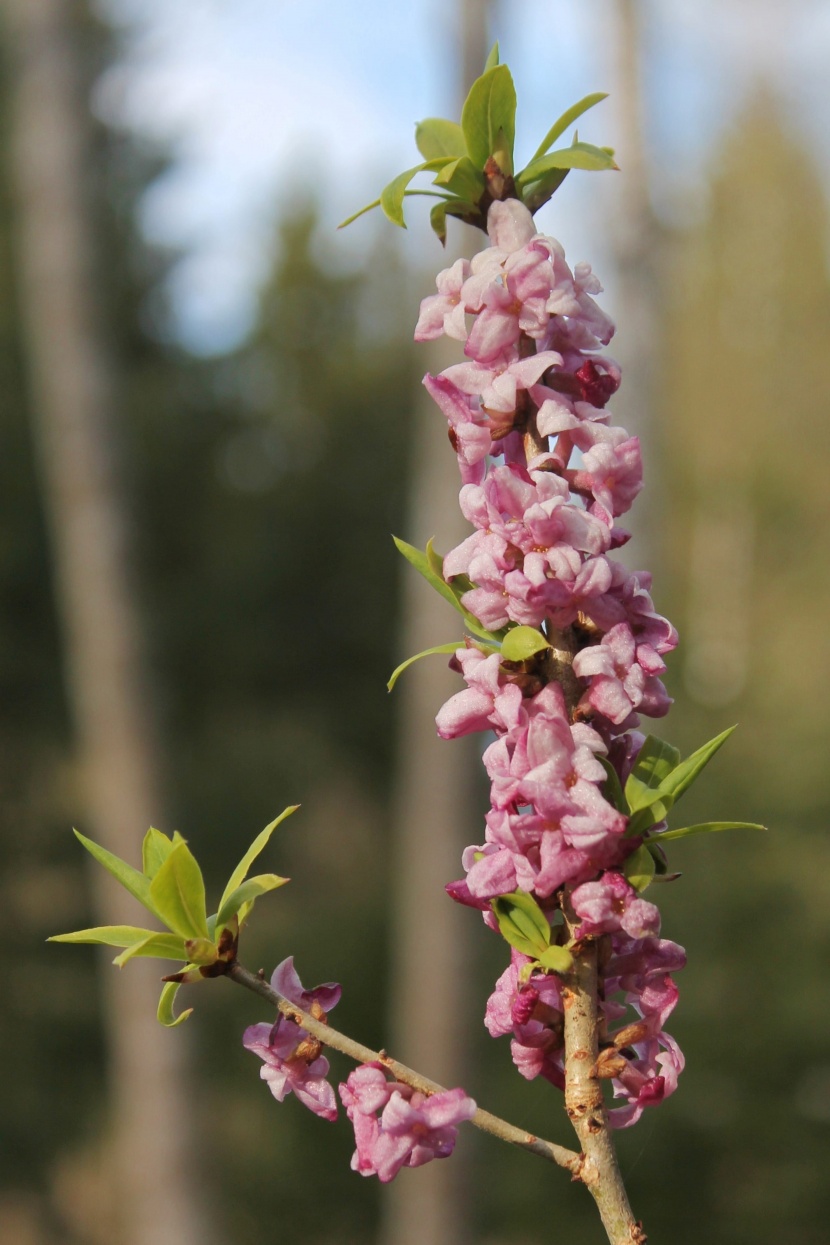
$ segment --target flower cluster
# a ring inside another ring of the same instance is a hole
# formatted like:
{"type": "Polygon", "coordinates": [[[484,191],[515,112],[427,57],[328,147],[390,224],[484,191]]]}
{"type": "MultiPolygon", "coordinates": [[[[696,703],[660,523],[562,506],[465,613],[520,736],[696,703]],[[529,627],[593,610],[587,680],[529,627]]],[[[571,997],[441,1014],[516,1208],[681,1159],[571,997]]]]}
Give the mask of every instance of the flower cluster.
{"type": "MultiPolygon", "coordinates": [[[[383,1183],[393,1179],[402,1166],[417,1167],[433,1159],[448,1157],[455,1148],[457,1125],[472,1118],[477,1104],[461,1088],[426,1095],[402,1083],[389,1081],[379,1063],[359,1065],[339,1087],[340,1096],[355,1132],[356,1147],[351,1168],[363,1175],[377,1175],[383,1183]]],[[[292,1093],[312,1112],[331,1122],[338,1117],[334,1091],[327,1079],[329,1062],[321,1053],[321,1044],[290,1019],[279,1015],[275,1024],[260,1023],[250,1026],[243,1035],[243,1045],[264,1060],[261,1075],[279,1102],[292,1093]]],[[[316,1019],[326,1021],[328,1012],[340,1001],[341,987],[333,982],[305,991],[290,957],[278,964],[271,978],[272,989],[316,1019]]]]}
{"type": "MultiPolygon", "coordinates": [[[[321,1053],[321,1045],[293,1021],[278,1014],[275,1024],[259,1023],[248,1027],[243,1034],[243,1045],[263,1059],[260,1077],[267,1082],[274,1097],[281,1103],[290,1092],[316,1114],[328,1120],[337,1119],[337,1107],[333,1088],[326,1078],[329,1071],[329,1062],[321,1053]]],[[[334,983],[325,984],[308,991],[304,989],[293,965],[293,957],[289,957],[277,966],[271,978],[271,986],[278,993],[318,1019],[324,1019],[340,1000],[341,987],[334,983]]]]}
{"type": "Polygon", "coordinates": [[[383,1183],[392,1180],[403,1166],[418,1167],[436,1158],[447,1158],[454,1149],[459,1124],[472,1118],[476,1110],[476,1103],[459,1088],[427,1096],[404,1084],[388,1080],[380,1063],[360,1065],[339,1087],[340,1097],[355,1130],[356,1148],[351,1163],[352,1169],[365,1176],[376,1174],[383,1183]]]}
{"type": "MultiPolygon", "coordinates": [[[[564,910],[575,938],[608,936],[603,973],[605,1026],[632,1014],[638,1018],[609,1036],[602,1067],[626,1105],[611,1113],[612,1122],[623,1126],[674,1089],[683,1056],[662,1027],[677,998],[669,973],[683,965],[682,949],[659,939],[660,913],[626,881],[623,867],[642,839],[626,835],[628,820],[606,794],[609,766],[623,785],[640,746],[639,716],[661,717],[671,705],[660,677],[677,638],[673,627],[653,609],[650,575],[631,571],[610,555],[630,537],[618,524],[643,486],[639,439],[610,424],[606,404],[620,384],[620,369],[604,352],[615,327],[593,298],[602,288],[587,264],[570,270],[559,242],[537,233],[531,214],[517,199],[492,203],[487,220],[491,247],[439,274],[437,294],[424,300],[415,335],[421,342],[445,334],[465,343],[466,360],[424,383],[447,419],[462,478],[460,506],[475,531],[443,560],[443,578],[462,587],[461,604],[491,634],[513,625],[538,628],[543,646],[531,659],[515,663],[474,638],[458,649],[451,663],[467,683],[437,714],[438,733],[446,739],[482,730],[496,734],[483,756],[492,789],[484,843],[466,849],[466,877],[448,888],[454,898],[482,909],[492,924],[491,900],[519,889],[535,897],[552,921],[564,910]]],[[[515,953],[488,1006],[487,1023],[492,1034],[512,1033],[514,1060],[522,1073],[562,1083],[562,1023],[558,984],[515,953]]]]}

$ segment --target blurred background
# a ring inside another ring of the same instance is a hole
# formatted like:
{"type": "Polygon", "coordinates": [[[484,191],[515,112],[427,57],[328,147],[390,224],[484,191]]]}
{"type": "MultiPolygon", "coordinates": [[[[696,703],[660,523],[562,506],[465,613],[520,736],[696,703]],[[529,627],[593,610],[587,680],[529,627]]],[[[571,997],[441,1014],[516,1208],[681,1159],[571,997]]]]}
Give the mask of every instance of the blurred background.
{"type": "Polygon", "coordinates": [[[3,0],[0,4],[0,849],[5,952],[0,970],[0,1239],[20,1245],[227,1245],[255,1240],[440,1245],[602,1241],[591,1203],[559,1173],[486,1137],[463,1135],[456,1158],[379,1187],[350,1173],[351,1131],[272,1100],[239,1038],[263,1008],[222,981],[187,991],[197,1012],[184,1028],[164,1031],[154,1021],[159,965],[117,973],[91,951],[43,945],[48,934],[130,915],[83,861],[72,824],[134,861],[148,824],[186,834],[215,892],[253,835],[289,802],[304,804],[270,846],[265,864],[293,882],[257,909],[242,954],[253,969],[294,954],[303,982],[343,981],[340,1025],[543,1135],[571,1144],[559,1097],[549,1085],[524,1083],[480,1021],[503,951],[472,914],[442,897],[464,844],[479,841],[486,798],[471,749],[433,740],[432,715],[457,685],[439,660],[415,667],[389,698],[384,682],[402,656],[455,636],[451,613],[418,592],[388,536],[454,541],[454,467],[441,418],[424,407],[418,380],[448,358],[410,343],[418,305],[437,269],[479,242],[459,227],[444,256],[414,207],[406,235],[372,215],[338,235],[333,227],[413,159],[412,123],[426,115],[457,115],[463,87],[496,37],[519,85],[518,159],[527,158],[556,114],[590,90],[612,93],[579,127],[586,140],[616,146],[622,174],[571,176],[538,220],[578,260],[594,261],[620,325],[615,351],[626,375],[616,418],[644,438],[648,473],[630,558],[655,571],[654,599],[682,633],[668,681],[677,703],[664,732],[686,751],[738,720],[741,727],[688,802],[689,821],[731,816],[769,824],[768,834],[688,840],[671,852],[682,879],[659,893],[666,934],[689,949],[672,1028],[689,1060],[677,1095],[619,1140],[632,1201],[655,1242],[820,1245],[830,1213],[830,953],[827,743],[830,733],[827,341],[830,8],[821,0],[414,0],[406,6],[277,0],[3,0]]]}

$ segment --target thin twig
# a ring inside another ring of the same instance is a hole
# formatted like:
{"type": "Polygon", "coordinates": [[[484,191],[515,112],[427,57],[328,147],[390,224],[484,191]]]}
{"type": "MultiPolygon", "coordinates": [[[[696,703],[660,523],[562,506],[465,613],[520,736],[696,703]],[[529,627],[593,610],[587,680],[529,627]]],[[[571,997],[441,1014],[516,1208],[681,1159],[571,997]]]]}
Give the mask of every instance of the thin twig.
{"type": "MultiPolygon", "coordinates": [[[[388,1056],[384,1051],[377,1052],[355,1041],[313,1017],[275,991],[264,978],[253,974],[236,960],[229,965],[226,976],[267,1000],[285,1016],[298,1024],[322,1044],[338,1051],[359,1063],[377,1062],[390,1071],[397,1080],[427,1095],[443,1092],[443,1087],[388,1056]]],[[[479,1108],[471,1120],[476,1127],[501,1139],[546,1159],[570,1171],[574,1179],[580,1179],[583,1157],[571,1150],[535,1136],[479,1108]]]]}

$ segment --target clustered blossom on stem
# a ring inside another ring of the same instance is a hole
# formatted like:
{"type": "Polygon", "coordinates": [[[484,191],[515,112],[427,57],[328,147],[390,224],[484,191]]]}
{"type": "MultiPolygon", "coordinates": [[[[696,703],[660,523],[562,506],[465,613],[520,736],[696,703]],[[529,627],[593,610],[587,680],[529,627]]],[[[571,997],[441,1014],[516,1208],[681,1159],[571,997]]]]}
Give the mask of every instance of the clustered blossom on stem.
{"type": "MultiPolygon", "coordinates": [[[[359,1065],[339,1087],[340,1096],[355,1132],[356,1148],[351,1167],[362,1175],[377,1175],[382,1182],[390,1182],[403,1166],[416,1167],[451,1154],[457,1138],[457,1125],[472,1118],[477,1105],[461,1088],[426,1095],[402,1083],[388,1080],[379,1062],[359,1065]]],[[[243,1035],[243,1045],[264,1060],[260,1075],[280,1103],[292,1092],[310,1111],[332,1122],[338,1115],[334,1091],[327,1079],[329,1062],[321,1053],[321,1044],[293,1020],[279,1015],[275,1024],[261,1023],[250,1026],[243,1035]]],[[[332,982],[305,991],[290,957],[279,963],[271,978],[271,988],[317,1020],[325,1021],[341,997],[341,985],[332,982]]]]}
{"type": "MultiPolygon", "coordinates": [[[[650,574],[630,571],[610,554],[630,538],[618,523],[643,486],[639,440],[610,423],[606,404],[620,384],[620,367],[604,353],[615,327],[593,298],[602,289],[587,263],[570,270],[560,243],[537,232],[531,214],[519,200],[493,202],[488,213],[489,246],[470,262],[461,259],[438,277],[438,293],[424,300],[415,335],[421,342],[445,334],[465,343],[466,360],[423,382],[448,421],[462,479],[460,506],[475,531],[443,559],[444,578],[467,586],[460,602],[491,633],[513,623],[540,629],[551,646],[527,662],[512,662],[470,639],[450,662],[467,684],[443,706],[437,717],[438,734],[447,739],[481,730],[495,733],[483,757],[492,788],[484,842],[464,852],[465,878],[447,888],[455,899],[480,908],[492,924],[491,900],[519,889],[533,896],[554,923],[563,910],[574,936],[600,939],[604,1036],[599,1069],[625,1104],[610,1113],[611,1122],[622,1127],[674,1090],[684,1057],[662,1027],[678,997],[670,974],[684,965],[683,949],[659,937],[660,913],[627,882],[622,868],[642,839],[626,837],[627,819],[603,794],[609,763],[623,784],[644,738],[636,731],[641,715],[660,717],[671,705],[661,680],[663,656],[677,645],[676,631],[652,606],[650,574]],[[551,652],[566,652],[569,684],[552,665],[551,652]]],[[[562,1006],[556,977],[529,970],[530,960],[516,952],[487,1007],[487,1026],[493,1035],[511,1033],[513,1059],[522,1074],[563,1084],[562,1006]]]]}
{"type": "Polygon", "coordinates": [[[340,1096],[355,1131],[356,1147],[351,1163],[352,1169],[365,1176],[377,1175],[383,1183],[392,1180],[403,1166],[416,1167],[437,1158],[448,1157],[453,1151],[457,1136],[457,1125],[472,1118],[476,1111],[476,1103],[460,1088],[436,1093],[428,1096],[402,1083],[388,1080],[380,1063],[359,1065],[339,1087],[340,1096]]]}
{"type": "MultiPolygon", "coordinates": [[[[281,1103],[290,1092],[314,1113],[329,1121],[338,1118],[334,1089],[326,1079],[329,1071],[329,1061],[321,1053],[321,1044],[312,1038],[294,1021],[278,1014],[275,1024],[259,1023],[248,1027],[243,1036],[243,1045],[264,1060],[259,1074],[267,1082],[274,1097],[281,1103]]],[[[304,989],[293,965],[293,957],[288,957],[277,966],[271,978],[272,988],[297,1006],[309,1012],[317,1019],[324,1019],[340,1000],[341,992],[340,984],[328,983],[308,991],[304,989]]]]}

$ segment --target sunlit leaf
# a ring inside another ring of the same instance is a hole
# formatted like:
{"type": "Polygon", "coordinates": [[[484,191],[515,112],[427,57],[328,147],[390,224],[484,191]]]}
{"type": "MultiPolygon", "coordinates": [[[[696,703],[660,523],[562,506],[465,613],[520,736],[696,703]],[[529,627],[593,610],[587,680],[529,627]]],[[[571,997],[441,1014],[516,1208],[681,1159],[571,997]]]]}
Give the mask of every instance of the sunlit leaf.
{"type": "Polygon", "coordinates": [[[75,829],[74,834],[86,849],[121,885],[150,911],[158,916],[150,892],[151,881],[141,872],[87,838],[75,829]]]}
{"type": "Polygon", "coordinates": [[[148,936],[141,940],[129,946],[112,961],[116,966],[121,967],[133,958],[157,958],[169,960],[184,960],[188,958],[184,939],[174,934],[164,933],[148,933],[148,936]]]}
{"type": "Polygon", "coordinates": [[[483,174],[478,170],[470,159],[466,155],[448,163],[437,174],[434,180],[434,184],[447,190],[464,201],[474,203],[478,202],[484,192],[485,186],[483,174]]]}
{"type": "Polygon", "coordinates": [[[677,749],[662,739],[649,735],[638,753],[635,763],[625,785],[625,794],[633,813],[654,803],[655,791],[671,772],[680,763],[681,755],[677,749]]]}
{"type": "Polygon", "coordinates": [[[660,784],[651,792],[649,805],[640,809],[631,819],[627,833],[637,834],[664,818],[672,807],[691,785],[712,758],[736,728],[733,726],[708,742],[685,760],[674,766],[660,784]]]}
{"type": "Polygon", "coordinates": [[[230,876],[220,901],[219,910],[223,909],[232,893],[238,889],[246,878],[251,866],[267,845],[274,831],[282,822],[296,811],[301,806],[293,805],[283,810],[280,815],[267,825],[254,840],[230,876]]]}
{"type": "Polygon", "coordinates": [[[755,823],[751,823],[736,821],[723,821],[701,823],[681,828],[663,831],[654,836],[653,843],[661,843],[667,840],[675,840],[687,837],[691,835],[704,834],[736,829],[767,830],[766,826],[755,823]]]}
{"type": "Polygon", "coordinates": [[[483,169],[487,161],[497,148],[499,131],[502,130],[507,147],[512,152],[515,134],[516,91],[510,72],[506,65],[498,65],[490,68],[474,82],[463,106],[461,124],[469,156],[476,168],[483,169]]]}
{"type": "Polygon", "coordinates": [[[565,973],[571,968],[573,961],[572,954],[567,948],[554,944],[546,949],[538,958],[538,963],[543,967],[558,973],[565,973]]]}
{"type": "Polygon", "coordinates": [[[402,673],[413,664],[423,658],[431,655],[452,654],[459,648],[464,648],[463,641],[456,641],[445,644],[439,645],[422,651],[401,663],[393,672],[387,684],[387,689],[391,691],[402,673]]]}
{"type": "Polygon", "coordinates": [[[168,982],[162,987],[157,1013],[157,1020],[166,1027],[174,1027],[187,1019],[192,1012],[192,1008],[186,1009],[177,1016],[173,1010],[173,1003],[180,987],[178,983],[168,982]]]}
{"type": "Polygon", "coordinates": [[[167,835],[154,828],[150,828],[144,838],[142,849],[143,871],[148,878],[152,878],[171,852],[175,844],[167,835]]]}
{"type": "Polygon", "coordinates": [[[383,190],[380,197],[380,207],[389,220],[402,228],[406,228],[403,212],[403,204],[407,188],[412,179],[420,172],[431,170],[438,170],[451,161],[453,157],[443,156],[434,159],[430,159],[400,174],[391,181],[383,190]]]}
{"type": "Polygon", "coordinates": [[[597,171],[614,170],[618,168],[612,155],[604,149],[589,144],[577,142],[572,146],[560,149],[531,162],[516,178],[516,187],[520,190],[555,169],[578,169],[586,171],[597,171]]]}
{"type": "Polygon", "coordinates": [[[417,147],[426,160],[447,156],[453,158],[465,156],[467,152],[463,132],[459,124],[446,119],[430,117],[418,123],[415,134],[417,147]]]}
{"type": "Polygon", "coordinates": [[[185,938],[208,937],[204,882],[199,865],[185,843],[180,843],[171,852],[150,883],[150,891],[153,904],[160,917],[171,930],[185,938]]]}
{"type": "Polygon", "coordinates": [[[644,891],[654,879],[656,868],[655,862],[651,853],[645,845],[641,845],[626,859],[623,870],[625,878],[638,892],[644,891]]]}
{"type": "Polygon", "coordinates": [[[517,891],[512,894],[499,897],[492,901],[492,908],[497,920],[500,931],[507,942],[521,952],[539,960],[550,945],[550,925],[546,917],[532,896],[522,891],[517,891]]]}
{"type": "Polygon", "coordinates": [[[420,551],[399,538],[393,537],[396,546],[403,555],[439,594],[453,606],[464,618],[467,628],[472,634],[492,643],[500,640],[503,633],[491,633],[485,629],[471,613],[464,608],[459,599],[459,593],[443,579],[442,575],[431,564],[430,557],[434,560],[437,556],[430,540],[426,551],[420,551]]]}
{"type": "Polygon", "coordinates": [[[264,874],[248,879],[224,899],[217,915],[217,926],[222,926],[245,905],[250,905],[262,895],[278,888],[285,884],[289,879],[273,874],[264,874]]]}
{"type": "Polygon", "coordinates": [[[192,964],[200,967],[214,964],[218,958],[218,950],[212,939],[199,938],[186,941],[186,957],[192,964]]]}
{"type": "Polygon", "coordinates": [[[545,155],[561,135],[583,114],[607,97],[607,93],[591,93],[570,107],[561,115],[548,132],[532,157],[532,162],[545,155]]]}
{"type": "Polygon", "coordinates": [[[138,943],[149,937],[154,936],[155,931],[137,927],[123,925],[121,926],[106,926],[96,927],[49,937],[47,941],[82,944],[94,944],[125,948],[138,943]]]}
{"type": "Polygon", "coordinates": [[[505,660],[516,662],[521,662],[529,659],[539,652],[551,646],[545,636],[538,629],[525,625],[521,625],[511,628],[506,634],[502,643],[502,655],[505,660]]]}
{"type": "Polygon", "coordinates": [[[570,169],[553,169],[537,180],[522,186],[520,189],[522,200],[531,213],[535,212],[548,201],[570,173],[570,169]]]}
{"type": "Polygon", "coordinates": [[[628,816],[630,810],[623,791],[617,771],[606,757],[598,756],[597,760],[602,764],[606,774],[606,779],[603,785],[603,795],[616,810],[628,816]]]}
{"type": "Polygon", "coordinates": [[[496,41],[490,51],[485,63],[485,72],[499,65],[500,61],[499,43],[496,41]]]}
{"type": "Polygon", "coordinates": [[[336,228],[343,229],[358,219],[363,215],[371,211],[380,206],[381,202],[380,197],[360,209],[342,221],[336,228]]]}

